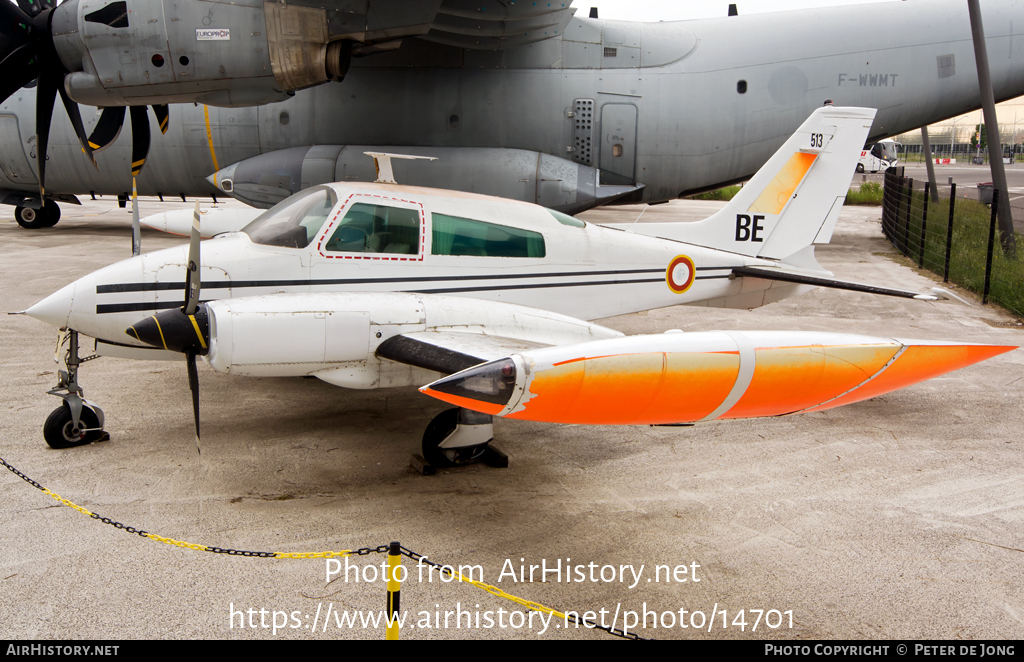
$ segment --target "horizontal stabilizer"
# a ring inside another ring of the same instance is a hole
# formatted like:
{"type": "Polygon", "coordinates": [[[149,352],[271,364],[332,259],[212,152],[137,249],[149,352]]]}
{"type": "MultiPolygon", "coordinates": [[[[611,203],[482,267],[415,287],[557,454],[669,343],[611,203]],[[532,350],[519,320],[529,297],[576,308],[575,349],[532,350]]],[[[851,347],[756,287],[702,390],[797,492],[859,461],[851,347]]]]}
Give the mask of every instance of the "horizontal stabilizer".
{"type": "Polygon", "coordinates": [[[771,280],[838,289],[930,301],[934,301],[947,298],[940,295],[941,290],[933,289],[933,294],[921,293],[912,291],[889,288],[811,275],[796,271],[770,267],[761,267],[746,266],[733,269],[733,274],[742,277],[762,278],[771,280]]]}

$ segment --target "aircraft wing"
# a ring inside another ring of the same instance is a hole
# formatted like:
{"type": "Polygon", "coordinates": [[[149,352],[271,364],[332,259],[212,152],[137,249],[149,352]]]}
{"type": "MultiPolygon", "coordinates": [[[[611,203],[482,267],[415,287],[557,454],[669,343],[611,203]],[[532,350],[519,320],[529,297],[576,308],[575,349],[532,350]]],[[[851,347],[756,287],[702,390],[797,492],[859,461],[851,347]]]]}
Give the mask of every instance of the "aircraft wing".
{"type": "Polygon", "coordinates": [[[321,4],[327,15],[330,40],[343,39],[354,41],[353,55],[363,55],[397,48],[403,38],[413,37],[440,44],[475,50],[500,50],[545,40],[560,35],[576,11],[567,3],[550,4],[498,2],[494,0],[470,3],[465,0],[367,0],[356,7],[349,0],[327,0],[321,4]]]}
{"type": "Polygon", "coordinates": [[[447,374],[452,374],[476,365],[517,353],[552,345],[534,341],[463,331],[422,331],[396,335],[377,347],[376,356],[382,358],[447,374]]]}

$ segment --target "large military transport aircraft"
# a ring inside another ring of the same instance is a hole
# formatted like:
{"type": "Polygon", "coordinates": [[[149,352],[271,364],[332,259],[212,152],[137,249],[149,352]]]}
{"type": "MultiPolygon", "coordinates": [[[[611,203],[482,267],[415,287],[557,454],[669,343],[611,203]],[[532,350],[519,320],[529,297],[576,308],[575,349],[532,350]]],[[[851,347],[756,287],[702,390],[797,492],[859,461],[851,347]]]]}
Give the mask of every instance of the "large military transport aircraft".
{"type": "Polygon", "coordinates": [[[391,184],[342,183],[313,187],[282,202],[236,233],[200,243],[198,204],[190,244],[124,260],[76,281],[30,308],[26,314],[69,332],[68,369],[51,392],[66,399],[47,419],[43,434],[50,445],[60,447],[91,442],[103,434],[103,411],[83,398],[78,379],[78,333],[96,338],[100,353],[139,358],[185,353],[199,440],[197,355],[217,371],[244,376],[313,376],[342,387],[367,389],[426,384],[422,391],[458,406],[434,418],[423,437],[424,458],[432,466],[462,464],[489,456],[493,415],[551,422],[657,424],[788,414],[858,401],[1009,351],[1009,347],[863,337],[835,333],[721,332],[628,337],[587,320],[679,304],[753,308],[797,293],[813,284],[929,299],[914,293],[837,281],[814,260],[814,245],[829,242],[854,167],[876,112],[872,109],[824,107],[815,112],[721,212],[699,223],[635,225],[630,232],[597,226],[536,205],[484,196],[391,184]]]}
{"type": "MultiPolygon", "coordinates": [[[[813,110],[827,101],[879,109],[868,139],[876,140],[978,108],[980,100],[967,8],[963,0],[918,0],[661,23],[635,23],[574,16],[569,3],[500,2],[496,0],[327,0],[209,2],[205,0],[70,0],[51,10],[52,0],[19,0],[25,12],[8,2],[0,2],[0,73],[0,200],[18,206],[17,219],[25,225],[51,225],[60,213],[54,204],[39,212],[44,162],[47,196],[59,200],[91,192],[121,195],[131,190],[131,172],[147,164],[138,180],[139,194],[205,196],[227,192],[250,204],[266,208],[307,186],[336,181],[374,181],[363,151],[374,150],[441,157],[437,164],[398,164],[397,180],[410,185],[436,186],[533,202],[571,213],[611,201],[652,203],[746,179],[760,167],[813,110]],[[106,109],[85,113],[77,130],[59,109],[48,132],[50,110],[58,91],[74,118],[78,102],[106,109]],[[165,134],[150,135],[146,106],[131,109],[131,131],[122,131],[125,104],[151,104],[165,134]],[[38,75],[37,87],[18,89],[38,75]],[[36,54],[47,57],[23,67],[36,54]]],[[[1006,0],[986,0],[983,11],[996,98],[1002,100],[1024,94],[1024,14],[1024,5],[1006,0]]]]}

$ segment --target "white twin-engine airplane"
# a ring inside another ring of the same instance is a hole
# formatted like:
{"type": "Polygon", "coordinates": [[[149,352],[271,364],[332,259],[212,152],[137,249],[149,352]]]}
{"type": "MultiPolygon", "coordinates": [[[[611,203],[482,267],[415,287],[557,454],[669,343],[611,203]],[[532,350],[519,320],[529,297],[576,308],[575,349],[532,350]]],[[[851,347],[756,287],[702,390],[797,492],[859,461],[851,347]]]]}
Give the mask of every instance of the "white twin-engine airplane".
{"type": "Polygon", "coordinates": [[[826,106],[817,110],[722,211],[699,223],[633,225],[626,231],[598,226],[531,204],[470,194],[385,184],[331,184],[302,191],[263,214],[239,232],[204,241],[200,260],[197,213],[190,244],[127,259],[78,280],[29,309],[26,314],[70,332],[69,369],[52,392],[66,399],[43,426],[48,444],[64,447],[102,438],[102,410],[84,399],[77,381],[77,333],[95,337],[99,353],[144,359],[179,351],[187,356],[198,433],[197,354],[217,371],[246,376],[314,376],[337,386],[362,389],[422,385],[423,392],[458,406],[432,420],[422,440],[425,460],[436,467],[464,464],[492,455],[492,416],[542,421],[611,424],[671,424],[795,413],[858,401],[1010,351],[1011,347],[891,339],[818,332],[710,332],[631,336],[585,321],[679,304],[754,308],[820,285],[918,298],[936,297],[837,281],[814,260],[814,244],[828,243],[875,110],[826,106]]]}

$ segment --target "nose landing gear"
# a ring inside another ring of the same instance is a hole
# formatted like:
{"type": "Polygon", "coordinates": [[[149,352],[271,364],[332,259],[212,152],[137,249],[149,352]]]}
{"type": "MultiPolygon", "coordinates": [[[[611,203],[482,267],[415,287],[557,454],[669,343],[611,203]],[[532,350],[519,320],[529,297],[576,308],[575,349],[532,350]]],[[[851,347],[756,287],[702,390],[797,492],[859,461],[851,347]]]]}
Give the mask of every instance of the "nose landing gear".
{"type": "Polygon", "coordinates": [[[461,408],[452,408],[439,413],[428,425],[424,434],[422,444],[423,455],[413,455],[412,464],[416,470],[425,475],[432,475],[440,468],[454,468],[482,462],[492,467],[503,468],[508,467],[508,456],[489,444],[493,439],[493,416],[461,408]]]}
{"type": "Polygon", "coordinates": [[[58,384],[46,393],[63,398],[64,402],[48,416],[43,427],[44,438],[49,447],[61,449],[109,440],[109,434],[103,430],[104,414],[97,404],[85,399],[77,379],[79,366],[85,362],[98,357],[95,355],[83,358],[78,357],[79,344],[77,331],[70,330],[58,344],[58,352],[64,344],[68,345],[64,360],[67,370],[58,370],[58,384]]]}

